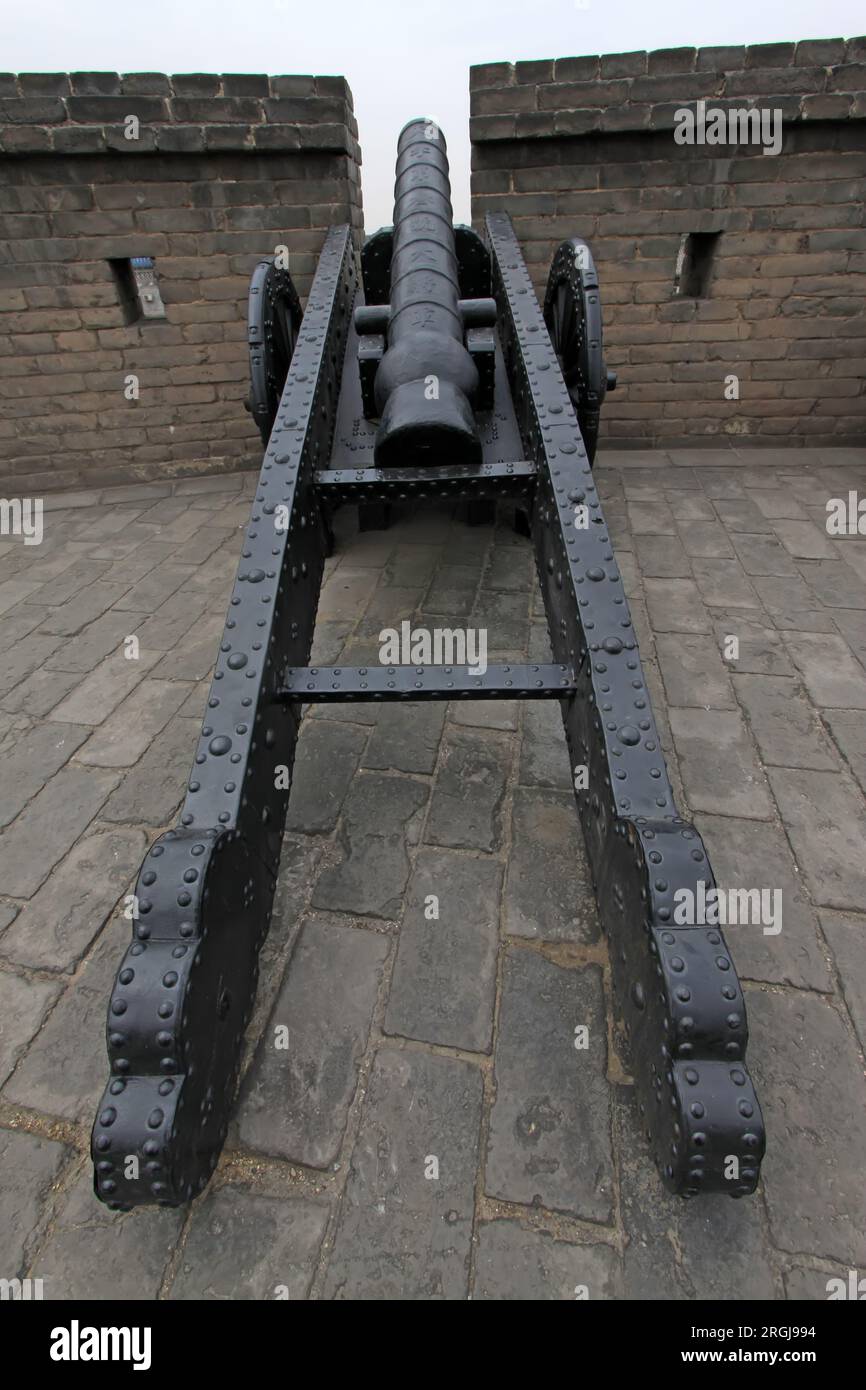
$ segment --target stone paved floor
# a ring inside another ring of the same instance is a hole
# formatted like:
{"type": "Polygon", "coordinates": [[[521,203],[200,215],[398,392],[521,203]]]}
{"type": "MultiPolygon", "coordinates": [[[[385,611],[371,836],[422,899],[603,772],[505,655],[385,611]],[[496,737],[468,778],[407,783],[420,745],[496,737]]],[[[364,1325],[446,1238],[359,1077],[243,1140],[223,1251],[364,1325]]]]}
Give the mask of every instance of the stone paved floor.
{"type": "MultiPolygon", "coordinates": [[[[598,470],[675,788],[705,836],[720,883],[782,888],[785,913],[780,935],[734,927],[728,935],[749,998],[751,1066],[766,1113],[769,1147],[760,1194],[751,1201],[669,1199],[658,1187],[639,1132],[612,1012],[608,971],[568,784],[568,764],[555,706],[500,704],[320,707],[304,721],[277,904],[230,1142],[212,1186],[191,1210],[112,1215],[92,1199],[86,1149],[91,1114],[106,1074],[102,1029],[107,995],[129,928],[118,912],[148,842],[174,820],[191,757],[254,480],[249,474],[51,497],[43,545],[0,540],[0,1216],[4,1276],[43,1277],[50,1298],[574,1298],[582,1285],[592,1298],[825,1298],[827,1278],[866,1268],[864,1045],[866,1041],[866,668],[866,539],[827,536],[825,500],[866,488],[866,450],[607,454],[598,470]],[[139,660],[124,659],[123,639],[138,636],[139,660]],[[589,1050],[574,1050],[574,1028],[586,1024],[589,1050]],[[430,894],[439,896],[439,920],[424,917],[430,894]],[[737,660],[721,654],[728,637],[740,640],[737,660]]],[[[453,618],[489,629],[491,656],[546,655],[528,544],[508,526],[470,530],[440,511],[414,514],[386,533],[357,535],[346,509],[323,595],[316,658],[363,665],[381,627],[411,616],[431,627],[453,618]]]]}

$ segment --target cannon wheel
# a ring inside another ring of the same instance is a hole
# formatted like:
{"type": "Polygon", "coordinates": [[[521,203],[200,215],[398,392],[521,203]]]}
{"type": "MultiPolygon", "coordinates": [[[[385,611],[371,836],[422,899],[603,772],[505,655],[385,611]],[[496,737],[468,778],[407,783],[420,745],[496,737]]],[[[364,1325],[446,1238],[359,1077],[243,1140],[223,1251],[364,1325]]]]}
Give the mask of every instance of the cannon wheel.
{"type": "Polygon", "coordinates": [[[285,383],[303,315],[299,300],[288,271],[275,267],[272,257],[261,261],[254,269],[251,279],[248,304],[248,335],[250,358],[250,391],[245,404],[257,424],[264,446],[268,443],[285,383]]]}
{"type": "Polygon", "coordinates": [[[597,446],[601,409],[606,392],[617,384],[615,374],[606,372],[603,356],[602,312],[597,274],[590,248],[584,240],[576,237],[561,243],[552,261],[544,303],[544,317],[578,421],[590,463],[594,461],[597,446]]]}

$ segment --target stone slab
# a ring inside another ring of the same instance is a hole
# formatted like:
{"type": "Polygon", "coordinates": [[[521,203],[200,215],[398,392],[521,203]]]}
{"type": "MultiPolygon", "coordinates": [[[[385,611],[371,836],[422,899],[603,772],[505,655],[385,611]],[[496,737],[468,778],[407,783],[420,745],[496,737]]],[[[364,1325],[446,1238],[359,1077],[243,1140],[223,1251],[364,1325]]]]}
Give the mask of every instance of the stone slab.
{"type": "Polygon", "coordinates": [[[567,1213],[590,1220],[607,1223],[612,1215],[613,1177],[607,1073],[607,1035],[600,969],[594,966],[566,970],[531,950],[511,950],[506,957],[495,1058],[496,1098],[490,1119],[485,1188],[490,1196],[567,1213]],[[586,1027],[588,1047],[578,1050],[576,1028],[586,1027]]]}
{"type": "Polygon", "coordinates": [[[370,1078],[365,1113],[353,1154],[348,1182],[323,1294],[328,1299],[455,1300],[467,1297],[482,1093],[481,1073],[470,1063],[424,1052],[381,1050],[370,1078]]]}
{"type": "Polygon", "coordinates": [[[443,850],[420,849],[407,896],[385,1022],[385,1032],[473,1051],[489,1051],[491,1041],[495,998],[502,866],[498,863],[443,850]]]}
{"type": "Polygon", "coordinates": [[[245,1083],[237,1117],[241,1142],[252,1150],[318,1168],[327,1168],[337,1160],[348,1113],[357,1082],[357,1068],[365,1049],[389,943],[387,936],[307,920],[302,927],[284,982],[260,1041],[254,1063],[245,1083]]]}

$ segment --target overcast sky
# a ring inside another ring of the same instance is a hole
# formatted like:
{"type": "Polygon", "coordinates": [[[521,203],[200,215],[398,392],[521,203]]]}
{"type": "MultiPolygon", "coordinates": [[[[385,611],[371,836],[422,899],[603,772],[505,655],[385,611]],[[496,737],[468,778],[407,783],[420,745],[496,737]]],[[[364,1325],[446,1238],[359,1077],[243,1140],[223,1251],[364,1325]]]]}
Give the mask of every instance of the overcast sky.
{"type": "Polygon", "coordinates": [[[456,221],[469,221],[468,67],[472,64],[683,46],[753,43],[858,35],[866,28],[863,0],[731,0],[719,5],[683,5],[680,0],[428,0],[413,4],[406,0],[245,0],[152,0],[135,6],[118,0],[2,0],[2,66],[13,71],[61,71],[76,70],[340,74],[347,76],[354,95],[364,162],[362,177],[367,232],[391,220],[396,135],[407,119],[420,114],[437,119],[448,141],[456,221]]]}

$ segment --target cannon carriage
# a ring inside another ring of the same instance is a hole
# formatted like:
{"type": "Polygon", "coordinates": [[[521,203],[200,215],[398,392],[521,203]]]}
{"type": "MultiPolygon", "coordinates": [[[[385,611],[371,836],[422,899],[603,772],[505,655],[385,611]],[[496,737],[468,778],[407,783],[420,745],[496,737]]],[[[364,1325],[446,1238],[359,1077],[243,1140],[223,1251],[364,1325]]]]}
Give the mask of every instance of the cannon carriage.
{"type": "Polygon", "coordinates": [[[137,916],[108,1006],[107,1043],[111,1075],[92,1130],[95,1190],[111,1207],[186,1203],[206,1186],[224,1142],[271,909],[290,789],[274,769],[291,767],[304,706],[323,701],[554,699],[560,704],[576,798],[647,1139],[665,1187],[683,1195],[753,1193],[765,1144],[760,1112],[745,1062],[748,1033],[742,992],[719,927],[679,920],[678,905],[715,883],[699,833],[678,813],[666,770],[625,595],[592,472],[604,396],[616,383],[604,365],[600,293],[590,248],[579,237],[563,243],[554,256],[542,311],[507,213],[488,215],[483,234],[453,224],[445,142],[435,123],[416,119],[399,134],[393,225],[366,239],[358,268],[350,228],[330,228],[303,314],[288,273],[265,260],[254,271],[250,294],[250,406],[265,452],[180,821],[148,850],[136,887],[137,916]],[[386,526],[394,503],[459,499],[470,523],[489,518],[499,499],[515,500],[532,541],[550,637],[553,663],[359,668],[308,666],[334,508],[357,504],[363,527],[386,526]]]}

